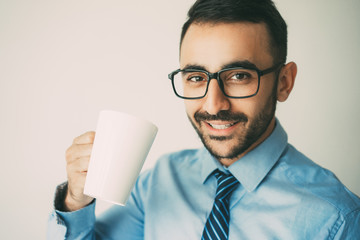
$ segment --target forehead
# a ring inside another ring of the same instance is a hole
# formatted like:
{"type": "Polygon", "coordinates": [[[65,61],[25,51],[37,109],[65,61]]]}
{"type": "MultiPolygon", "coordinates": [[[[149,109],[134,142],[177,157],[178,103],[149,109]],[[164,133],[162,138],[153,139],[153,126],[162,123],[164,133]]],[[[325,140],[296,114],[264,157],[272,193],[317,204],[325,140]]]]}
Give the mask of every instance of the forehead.
{"type": "Polygon", "coordinates": [[[183,40],[180,51],[180,64],[182,69],[187,65],[200,65],[212,72],[220,70],[222,66],[237,61],[248,61],[255,64],[258,68],[262,69],[272,64],[272,58],[270,51],[269,35],[265,24],[261,23],[254,23],[243,22],[239,23],[220,23],[216,24],[206,23],[192,24],[189,28],[183,40]]]}

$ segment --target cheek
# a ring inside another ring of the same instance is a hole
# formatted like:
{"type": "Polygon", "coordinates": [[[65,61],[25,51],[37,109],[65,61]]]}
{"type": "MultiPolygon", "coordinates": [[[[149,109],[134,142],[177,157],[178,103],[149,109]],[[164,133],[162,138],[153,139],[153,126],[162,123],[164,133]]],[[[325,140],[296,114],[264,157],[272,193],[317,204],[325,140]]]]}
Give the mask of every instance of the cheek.
{"type": "Polygon", "coordinates": [[[231,101],[231,107],[232,105],[231,111],[234,112],[239,112],[243,113],[250,119],[254,119],[263,109],[265,104],[264,100],[259,94],[255,96],[250,98],[242,99],[231,101]]]}
{"type": "Polygon", "coordinates": [[[256,110],[256,104],[255,97],[250,97],[252,98],[240,99],[232,99],[230,100],[231,104],[231,112],[239,112],[243,113],[249,117],[251,117],[254,113],[255,108],[256,110]]]}
{"type": "Polygon", "coordinates": [[[194,115],[197,111],[201,110],[201,104],[199,100],[184,100],[185,109],[188,116],[192,118],[192,120],[194,115]]]}
{"type": "Polygon", "coordinates": [[[254,111],[258,112],[266,110],[265,108],[271,104],[273,97],[272,98],[274,87],[274,81],[271,79],[265,78],[261,83],[260,88],[258,93],[254,98],[255,101],[254,106],[257,109],[254,111]]]}

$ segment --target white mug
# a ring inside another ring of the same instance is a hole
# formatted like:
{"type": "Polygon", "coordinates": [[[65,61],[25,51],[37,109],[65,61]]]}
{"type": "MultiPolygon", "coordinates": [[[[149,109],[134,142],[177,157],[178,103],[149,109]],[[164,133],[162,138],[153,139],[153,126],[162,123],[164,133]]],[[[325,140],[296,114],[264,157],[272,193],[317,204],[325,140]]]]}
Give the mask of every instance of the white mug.
{"type": "Polygon", "coordinates": [[[107,110],[100,112],[99,118],[92,151],[83,194],[119,205],[125,205],[128,198],[132,190],[157,133],[158,129],[155,125],[150,122],[125,113],[107,110]]]}

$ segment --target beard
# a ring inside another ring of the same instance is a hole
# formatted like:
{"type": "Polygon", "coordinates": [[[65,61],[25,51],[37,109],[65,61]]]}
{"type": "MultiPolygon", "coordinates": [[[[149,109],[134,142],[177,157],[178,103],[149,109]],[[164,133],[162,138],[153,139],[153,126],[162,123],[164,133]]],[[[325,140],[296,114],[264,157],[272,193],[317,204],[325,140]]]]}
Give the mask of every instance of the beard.
{"type": "Polygon", "coordinates": [[[196,112],[194,115],[195,122],[188,116],[190,121],[200,138],[205,147],[212,155],[218,159],[233,159],[237,158],[252,146],[266,131],[275,115],[277,97],[276,92],[277,86],[274,86],[273,92],[267,101],[267,102],[263,108],[251,121],[246,114],[240,112],[234,113],[230,111],[226,110],[219,111],[216,115],[212,115],[206,112],[196,112]],[[228,136],[219,136],[207,135],[201,128],[203,121],[216,121],[214,120],[237,122],[238,126],[242,125],[242,132],[228,136]],[[220,144],[226,144],[230,148],[224,153],[219,150],[220,144]],[[236,144],[232,146],[225,141],[234,140],[236,144]]]}

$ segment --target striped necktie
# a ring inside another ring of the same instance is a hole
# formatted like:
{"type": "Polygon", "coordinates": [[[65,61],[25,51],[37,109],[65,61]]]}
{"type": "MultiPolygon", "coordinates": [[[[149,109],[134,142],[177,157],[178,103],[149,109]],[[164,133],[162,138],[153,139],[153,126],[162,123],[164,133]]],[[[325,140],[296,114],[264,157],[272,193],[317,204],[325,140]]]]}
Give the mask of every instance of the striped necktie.
{"type": "Polygon", "coordinates": [[[229,201],[232,191],[240,184],[237,180],[233,175],[229,174],[225,174],[218,170],[213,171],[216,178],[218,182],[218,186],[216,191],[216,195],[213,207],[205,225],[202,237],[202,240],[228,240],[229,224],[230,217],[229,208],[229,201]]]}

